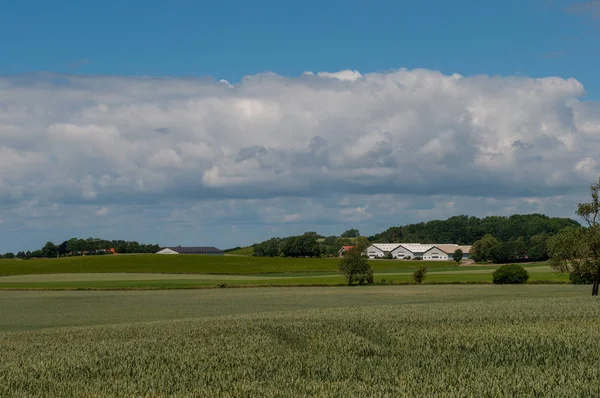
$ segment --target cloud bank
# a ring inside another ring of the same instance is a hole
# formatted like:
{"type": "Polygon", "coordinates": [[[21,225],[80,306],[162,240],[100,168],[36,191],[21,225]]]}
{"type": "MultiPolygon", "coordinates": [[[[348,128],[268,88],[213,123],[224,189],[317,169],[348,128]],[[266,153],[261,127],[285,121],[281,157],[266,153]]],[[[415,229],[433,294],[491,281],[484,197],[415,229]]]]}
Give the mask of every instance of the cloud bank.
{"type": "MultiPolygon", "coordinates": [[[[599,175],[600,131],[600,103],[583,101],[584,87],[576,79],[445,75],[435,71],[402,69],[383,73],[362,74],[355,70],[309,73],[293,78],[270,74],[248,76],[234,86],[225,80],[181,78],[75,76],[45,74],[0,78],[0,196],[0,220],[24,223],[32,220],[35,208],[90,209],[90,217],[110,217],[119,208],[144,225],[142,208],[151,207],[168,225],[175,211],[187,211],[200,203],[212,203],[211,217],[215,224],[253,219],[258,223],[291,224],[310,219],[320,206],[339,223],[386,221],[388,225],[411,219],[409,207],[399,213],[398,221],[387,219],[392,202],[413,203],[435,201],[439,210],[459,197],[465,203],[501,202],[473,210],[480,213],[499,208],[512,208],[516,211],[536,211],[550,205],[548,199],[580,194],[599,175]],[[222,208],[224,203],[248,206],[254,213],[230,220],[235,211],[222,208]],[[277,202],[276,220],[262,213],[277,202]],[[217,208],[222,210],[221,218],[213,216],[217,208]],[[300,201],[313,201],[307,208],[300,201]]],[[[572,214],[573,205],[568,201],[560,212],[572,214]]],[[[445,217],[456,209],[435,213],[445,217]]]]}

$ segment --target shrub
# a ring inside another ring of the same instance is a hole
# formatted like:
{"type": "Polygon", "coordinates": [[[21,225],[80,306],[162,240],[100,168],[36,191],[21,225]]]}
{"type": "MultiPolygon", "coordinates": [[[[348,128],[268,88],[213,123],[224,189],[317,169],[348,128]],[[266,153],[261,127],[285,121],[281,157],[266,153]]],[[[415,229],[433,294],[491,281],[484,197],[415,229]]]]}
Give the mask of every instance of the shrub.
{"type": "Polygon", "coordinates": [[[413,278],[415,282],[421,284],[422,282],[425,278],[427,271],[427,267],[423,265],[422,264],[413,274],[413,278]]]}
{"type": "Polygon", "coordinates": [[[417,256],[415,257],[414,258],[413,260],[422,260],[422,257],[417,256]]]}
{"type": "Polygon", "coordinates": [[[522,284],[526,283],[529,278],[528,272],[521,266],[517,264],[507,264],[498,268],[493,274],[493,284],[522,284]]]}
{"type": "Polygon", "coordinates": [[[570,274],[569,278],[572,284],[593,284],[595,277],[594,273],[589,271],[573,270],[570,274]]]}

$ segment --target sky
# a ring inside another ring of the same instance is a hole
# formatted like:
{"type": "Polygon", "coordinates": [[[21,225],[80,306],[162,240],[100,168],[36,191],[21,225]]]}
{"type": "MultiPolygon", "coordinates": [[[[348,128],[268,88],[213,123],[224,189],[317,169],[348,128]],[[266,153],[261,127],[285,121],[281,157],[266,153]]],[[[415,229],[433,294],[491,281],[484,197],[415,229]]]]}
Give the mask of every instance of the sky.
{"type": "Polygon", "coordinates": [[[598,178],[600,145],[600,1],[541,0],[489,2],[336,1],[153,1],[22,1],[4,5],[0,20],[0,252],[37,249],[47,241],[60,242],[75,236],[133,240],[163,245],[242,246],[273,237],[316,231],[327,236],[357,227],[365,236],[389,227],[464,214],[480,216],[535,212],[574,218],[575,203],[587,199],[587,187],[598,178]]]}

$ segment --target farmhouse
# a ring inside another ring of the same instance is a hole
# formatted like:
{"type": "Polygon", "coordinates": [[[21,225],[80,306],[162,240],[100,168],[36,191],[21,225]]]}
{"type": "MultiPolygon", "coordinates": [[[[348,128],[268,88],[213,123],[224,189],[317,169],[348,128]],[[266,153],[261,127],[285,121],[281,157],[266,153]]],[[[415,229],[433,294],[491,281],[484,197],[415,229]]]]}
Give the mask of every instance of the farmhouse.
{"type": "Polygon", "coordinates": [[[463,250],[463,258],[469,258],[469,255],[471,246],[461,246],[453,244],[430,244],[408,243],[373,243],[362,253],[371,259],[388,257],[390,254],[393,259],[414,259],[418,257],[424,260],[437,261],[451,260],[454,252],[458,249],[463,250]]]}
{"type": "Polygon", "coordinates": [[[166,247],[156,253],[157,254],[187,254],[210,255],[224,255],[223,251],[214,247],[187,247],[178,246],[174,247],[166,247]]]}
{"type": "Polygon", "coordinates": [[[338,251],[338,255],[339,257],[343,257],[344,254],[348,251],[354,248],[356,246],[342,246],[342,248],[338,251]]]}

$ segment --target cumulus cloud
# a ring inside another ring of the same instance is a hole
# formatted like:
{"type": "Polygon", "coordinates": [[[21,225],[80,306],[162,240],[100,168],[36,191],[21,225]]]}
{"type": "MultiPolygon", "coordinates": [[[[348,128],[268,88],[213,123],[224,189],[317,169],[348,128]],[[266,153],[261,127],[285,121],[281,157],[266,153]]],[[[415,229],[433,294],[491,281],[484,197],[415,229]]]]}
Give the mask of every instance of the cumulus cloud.
{"type": "MultiPolygon", "coordinates": [[[[581,100],[585,87],[576,79],[445,75],[436,71],[402,69],[384,73],[362,73],[355,71],[305,73],[298,77],[284,77],[270,73],[248,76],[235,86],[224,80],[177,78],[78,76],[42,74],[30,76],[0,78],[0,205],[23,209],[24,203],[70,206],[94,206],[99,210],[134,204],[165,206],[171,211],[173,203],[221,201],[258,201],[254,208],[263,223],[310,223],[316,206],[336,197],[334,206],[323,213],[342,222],[373,222],[391,211],[378,205],[383,197],[420,197],[418,208],[435,196],[436,215],[455,212],[452,198],[494,198],[505,202],[488,208],[541,209],[535,198],[556,197],[581,192],[600,170],[596,160],[600,147],[600,103],[581,100]],[[314,198],[312,208],[283,206],[270,210],[266,203],[277,198],[288,198],[286,203],[296,203],[294,198],[314,198]],[[379,200],[356,204],[351,198],[367,194],[379,200]]],[[[228,209],[219,221],[235,210],[228,209]]]]}

